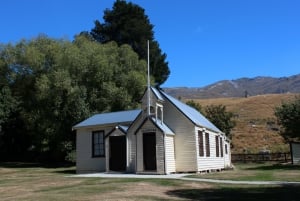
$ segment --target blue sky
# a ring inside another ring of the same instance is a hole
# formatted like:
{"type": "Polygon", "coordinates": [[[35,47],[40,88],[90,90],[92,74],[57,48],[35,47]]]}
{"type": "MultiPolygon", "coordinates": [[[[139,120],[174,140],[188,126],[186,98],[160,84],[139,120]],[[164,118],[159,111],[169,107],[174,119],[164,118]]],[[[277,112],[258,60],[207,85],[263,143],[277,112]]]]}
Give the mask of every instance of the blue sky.
{"type": "MultiPolygon", "coordinates": [[[[135,3],[143,7],[151,22],[154,26],[155,38],[159,43],[162,51],[166,53],[171,73],[163,87],[177,87],[181,86],[194,87],[200,87],[225,79],[229,80],[244,77],[267,76],[279,77],[300,74],[300,1],[296,0],[179,0],[168,1],[148,0],[131,0],[135,3]]],[[[72,39],[75,34],[93,29],[95,19],[102,21],[104,8],[112,8],[114,0],[2,0],[0,10],[0,43],[16,42],[23,38],[30,39],[44,33],[50,37],[72,39]]]]}

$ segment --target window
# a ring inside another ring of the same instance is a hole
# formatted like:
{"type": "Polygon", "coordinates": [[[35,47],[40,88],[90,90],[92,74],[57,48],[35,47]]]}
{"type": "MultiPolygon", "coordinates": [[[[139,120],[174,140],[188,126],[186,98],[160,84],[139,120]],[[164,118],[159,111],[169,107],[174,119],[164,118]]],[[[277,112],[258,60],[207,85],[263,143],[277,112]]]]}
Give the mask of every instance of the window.
{"type": "Polygon", "coordinates": [[[216,157],[219,157],[219,136],[215,136],[216,146],[216,157]]]}
{"type": "Polygon", "coordinates": [[[225,146],[225,154],[228,154],[228,148],[226,143],[225,146]]]}
{"type": "Polygon", "coordinates": [[[105,148],[104,135],[104,131],[93,131],[92,134],[92,157],[104,157],[105,155],[105,148]]]}
{"type": "Polygon", "coordinates": [[[156,105],[156,118],[162,121],[163,121],[163,109],[162,105],[156,105]]]}
{"type": "Polygon", "coordinates": [[[221,156],[222,158],[224,154],[223,153],[223,141],[221,137],[220,140],[220,148],[221,152],[221,156]]]}
{"type": "Polygon", "coordinates": [[[205,133],[205,138],[206,152],[206,157],[210,157],[210,144],[209,137],[209,133],[205,133]]]}
{"type": "Polygon", "coordinates": [[[203,157],[204,155],[204,148],[203,137],[203,133],[200,131],[198,131],[198,140],[199,152],[199,156],[203,157]]]}

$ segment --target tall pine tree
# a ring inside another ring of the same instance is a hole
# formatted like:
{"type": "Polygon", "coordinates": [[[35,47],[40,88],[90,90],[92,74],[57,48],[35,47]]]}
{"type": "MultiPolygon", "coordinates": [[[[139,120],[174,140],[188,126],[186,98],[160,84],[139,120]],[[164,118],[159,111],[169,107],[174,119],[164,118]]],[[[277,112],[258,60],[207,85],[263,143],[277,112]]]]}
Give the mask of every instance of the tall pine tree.
{"type": "Polygon", "coordinates": [[[139,6],[130,2],[128,3],[123,0],[117,0],[114,4],[112,10],[108,9],[105,10],[103,18],[104,20],[104,24],[97,20],[95,22],[95,26],[90,33],[93,38],[97,41],[101,43],[106,43],[111,41],[115,41],[119,46],[123,44],[127,44],[131,46],[135,52],[139,55],[140,59],[147,60],[147,40],[151,41],[150,42],[150,59],[151,75],[155,78],[155,82],[160,85],[166,81],[170,73],[170,72],[166,58],[166,54],[162,52],[157,41],[154,40],[153,26],[150,22],[148,17],[145,13],[145,10],[139,6]]]}

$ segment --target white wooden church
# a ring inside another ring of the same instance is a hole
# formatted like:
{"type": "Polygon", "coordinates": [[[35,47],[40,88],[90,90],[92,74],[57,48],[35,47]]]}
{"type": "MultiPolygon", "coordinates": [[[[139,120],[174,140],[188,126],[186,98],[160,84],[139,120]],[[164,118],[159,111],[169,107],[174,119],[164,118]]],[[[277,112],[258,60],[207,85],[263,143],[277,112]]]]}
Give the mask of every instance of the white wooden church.
{"type": "Polygon", "coordinates": [[[141,109],[99,114],[93,116],[72,127],[76,130],[76,148],[77,160],[76,165],[77,173],[94,172],[124,172],[142,174],[167,174],[179,172],[198,172],[216,170],[220,170],[231,166],[230,143],[223,132],[221,131],[201,114],[193,108],[167,94],[161,90],[148,86],[148,87],[142,99],[141,109]]]}

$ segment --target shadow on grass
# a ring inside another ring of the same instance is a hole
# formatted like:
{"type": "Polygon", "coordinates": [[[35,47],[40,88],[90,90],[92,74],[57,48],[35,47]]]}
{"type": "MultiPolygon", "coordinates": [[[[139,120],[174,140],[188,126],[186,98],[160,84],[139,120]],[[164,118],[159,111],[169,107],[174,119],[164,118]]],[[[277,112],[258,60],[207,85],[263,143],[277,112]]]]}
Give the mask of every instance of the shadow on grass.
{"type": "Polygon", "coordinates": [[[223,187],[212,189],[187,189],[173,190],[166,193],[169,195],[174,196],[180,198],[192,200],[211,201],[216,201],[220,200],[225,201],[255,201],[259,200],[270,201],[294,201],[299,200],[300,196],[299,186],[280,186],[276,187],[235,187],[237,188],[231,187],[223,187]]]}
{"type": "Polygon", "coordinates": [[[74,169],[66,169],[64,170],[53,171],[56,173],[63,174],[72,174],[72,175],[76,174],[76,170],[74,169]]]}
{"type": "Polygon", "coordinates": [[[66,168],[74,166],[74,164],[72,163],[41,163],[23,162],[0,162],[0,167],[7,168],[66,168]]]}

